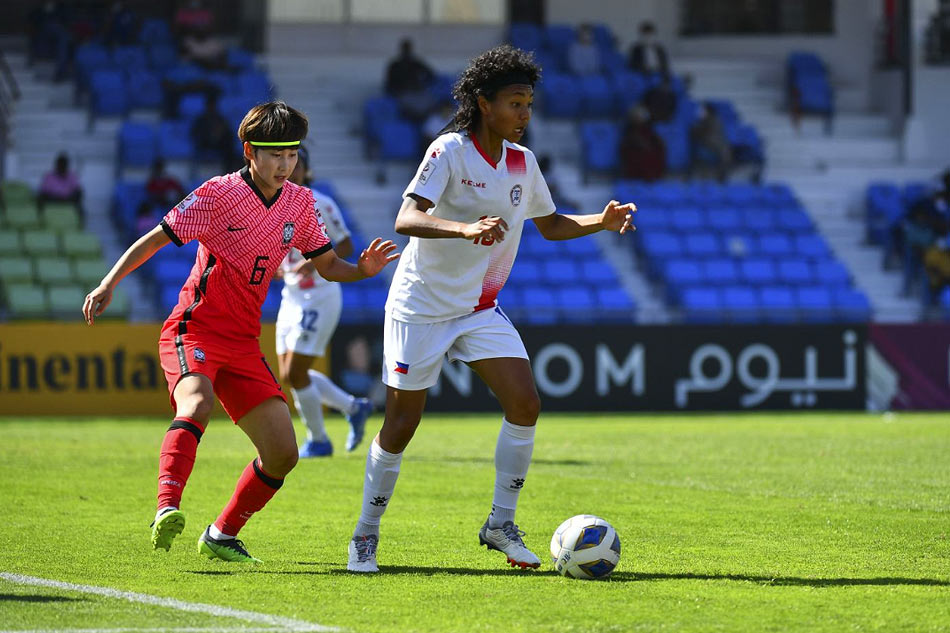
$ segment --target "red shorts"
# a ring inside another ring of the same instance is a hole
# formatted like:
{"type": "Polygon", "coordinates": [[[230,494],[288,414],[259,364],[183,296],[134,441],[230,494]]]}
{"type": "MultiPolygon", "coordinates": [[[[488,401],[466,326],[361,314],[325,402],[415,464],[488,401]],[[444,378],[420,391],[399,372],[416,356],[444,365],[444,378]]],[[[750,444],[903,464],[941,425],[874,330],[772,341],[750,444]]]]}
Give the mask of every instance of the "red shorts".
{"type": "Polygon", "coordinates": [[[237,422],[252,409],[271,397],[279,397],[286,402],[286,398],[278,381],[269,366],[256,341],[246,345],[238,345],[209,337],[190,334],[175,336],[173,330],[163,330],[159,343],[160,360],[168,385],[171,407],[177,409],[173,391],[181,378],[189,374],[201,374],[209,378],[213,386],[214,392],[233,421],[237,422]]]}

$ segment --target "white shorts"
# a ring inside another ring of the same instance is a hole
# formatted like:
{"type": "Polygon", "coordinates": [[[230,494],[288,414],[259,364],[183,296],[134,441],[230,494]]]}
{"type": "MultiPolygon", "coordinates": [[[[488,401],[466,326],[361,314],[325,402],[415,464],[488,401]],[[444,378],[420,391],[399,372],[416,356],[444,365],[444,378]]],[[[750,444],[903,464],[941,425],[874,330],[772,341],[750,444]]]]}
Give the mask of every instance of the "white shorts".
{"type": "Polygon", "coordinates": [[[320,286],[304,293],[284,293],[276,321],[276,350],[279,356],[291,350],[296,354],[318,357],[322,357],[329,342],[339,322],[342,308],[342,293],[338,283],[320,286]]]}
{"type": "Polygon", "coordinates": [[[492,358],[529,358],[520,336],[508,318],[500,308],[496,307],[453,319],[434,323],[405,323],[386,315],[384,331],[384,351],[382,379],[385,384],[394,388],[406,390],[420,390],[430,388],[438,381],[444,357],[452,361],[469,362],[492,358]]]}

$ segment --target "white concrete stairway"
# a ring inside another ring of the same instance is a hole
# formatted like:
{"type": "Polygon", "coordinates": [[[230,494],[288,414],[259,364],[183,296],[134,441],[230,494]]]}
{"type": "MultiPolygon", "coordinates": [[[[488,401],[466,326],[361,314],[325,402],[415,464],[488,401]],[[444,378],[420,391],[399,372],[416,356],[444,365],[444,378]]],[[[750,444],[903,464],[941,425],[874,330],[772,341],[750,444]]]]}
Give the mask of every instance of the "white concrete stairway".
{"type": "Polygon", "coordinates": [[[799,130],[794,129],[787,113],[782,111],[783,91],[780,66],[767,62],[718,60],[677,60],[677,72],[690,72],[696,79],[691,92],[695,99],[720,98],[732,100],[744,121],[754,124],[766,145],[766,180],[787,182],[792,187],[835,253],[849,268],[857,285],[871,299],[875,320],[896,322],[917,320],[920,313],[919,301],[901,296],[901,272],[882,268],[882,250],[864,243],[863,202],[867,185],[875,180],[904,181],[933,176],[932,167],[901,165],[899,143],[886,117],[869,112],[863,106],[868,100],[861,90],[845,86],[835,86],[838,111],[834,119],[832,135],[825,136],[823,120],[805,117],[799,130]]]}

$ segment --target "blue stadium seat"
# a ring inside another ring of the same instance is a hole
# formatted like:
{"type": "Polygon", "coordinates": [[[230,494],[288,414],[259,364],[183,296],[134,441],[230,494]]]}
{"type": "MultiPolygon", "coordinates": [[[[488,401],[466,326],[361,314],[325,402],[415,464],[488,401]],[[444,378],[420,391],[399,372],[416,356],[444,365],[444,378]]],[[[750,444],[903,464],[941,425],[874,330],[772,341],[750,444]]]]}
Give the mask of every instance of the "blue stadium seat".
{"type": "Polygon", "coordinates": [[[779,280],[786,284],[793,286],[811,284],[815,282],[811,266],[807,259],[797,258],[787,259],[783,258],[778,263],[778,276],[779,280]]]}
{"type": "Polygon", "coordinates": [[[739,271],[735,261],[730,258],[712,258],[701,261],[702,271],[702,277],[705,283],[717,286],[737,284],[740,280],[739,271]]]}
{"type": "Polygon", "coordinates": [[[783,257],[791,255],[794,251],[792,241],[784,233],[766,233],[759,236],[759,251],[764,254],[769,254],[774,257],[783,257]]]}
{"type": "Polygon", "coordinates": [[[853,289],[839,289],[833,293],[832,299],[836,312],[837,321],[852,323],[862,323],[870,320],[872,313],[870,302],[863,292],[853,289]]]}
{"type": "Polygon", "coordinates": [[[765,257],[754,257],[743,260],[739,265],[741,278],[749,284],[756,285],[763,285],[774,284],[779,280],[772,259],[765,257]]]}
{"type": "Polygon", "coordinates": [[[126,115],[129,106],[124,74],[119,70],[96,70],[91,73],[89,84],[90,94],[90,116],[111,116],[126,115]]]}
{"type": "Polygon", "coordinates": [[[654,125],[654,129],[663,141],[666,148],[667,169],[673,172],[684,172],[689,168],[691,161],[691,148],[688,127],[677,122],[673,121],[668,123],[658,123],[654,125]]]}
{"type": "Polygon", "coordinates": [[[766,322],[775,323],[791,323],[798,321],[798,315],[796,297],[790,288],[782,286],[765,286],[760,289],[760,304],[763,318],[766,322]]]}
{"type": "Polygon", "coordinates": [[[685,237],[685,249],[688,255],[695,257],[703,258],[720,256],[723,252],[722,245],[718,235],[708,234],[690,234],[685,237]]]}
{"type": "Polygon", "coordinates": [[[681,305],[683,310],[684,322],[694,324],[717,323],[722,321],[723,309],[723,303],[719,290],[715,288],[702,287],[685,288],[681,294],[681,305]]]}
{"type": "Polygon", "coordinates": [[[166,258],[161,263],[154,271],[154,277],[160,284],[167,285],[176,285],[179,289],[184,284],[191,272],[194,262],[188,259],[174,258],[166,258]]]}
{"type": "Polygon", "coordinates": [[[722,233],[738,232],[744,230],[745,226],[743,218],[738,209],[723,205],[715,205],[707,207],[706,211],[708,227],[713,230],[722,233]]]}
{"type": "Polygon", "coordinates": [[[892,183],[875,182],[869,186],[866,193],[866,236],[872,243],[882,245],[891,244],[891,231],[895,225],[903,217],[905,209],[902,193],[899,187],[892,183]]]}
{"type": "Polygon", "coordinates": [[[725,253],[738,258],[753,256],[758,254],[758,241],[754,239],[754,234],[746,233],[725,234],[722,239],[725,253]]]}
{"type": "Polygon", "coordinates": [[[243,70],[253,69],[255,59],[254,54],[249,51],[233,46],[228,49],[227,56],[227,64],[230,69],[243,70]]]}
{"type": "Polygon", "coordinates": [[[143,44],[151,46],[156,45],[170,45],[174,42],[169,25],[166,20],[158,18],[150,18],[142,20],[142,25],[139,34],[139,39],[143,44]]]}
{"type": "Polygon", "coordinates": [[[180,292],[184,279],[182,279],[178,284],[170,283],[159,286],[159,303],[162,310],[165,314],[169,314],[177,304],[180,292]]]}
{"type": "Polygon", "coordinates": [[[542,263],[542,276],[545,281],[552,285],[572,285],[581,281],[581,272],[578,266],[576,266],[573,260],[553,259],[555,260],[547,260],[542,263]]]}
{"type": "Polygon", "coordinates": [[[615,316],[622,316],[627,315],[632,320],[635,308],[635,304],[623,289],[615,287],[600,287],[595,290],[597,304],[600,310],[607,313],[611,313],[615,316]]]}
{"type": "Polygon", "coordinates": [[[673,302],[681,294],[684,288],[694,286],[698,286],[704,282],[703,272],[701,266],[697,261],[690,259],[674,259],[667,262],[665,266],[665,278],[667,289],[668,298],[673,302]]]}
{"type": "Polygon", "coordinates": [[[158,154],[167,160],[190,160],[196,155],[190,132],[191,122],[183,120],[173,120],[166,119],[159,124],[158,141],[158,154]]]}
{"type": "Polygon", "coordinates": [[[810,218],[804,211],[796,207],[786,207],[777,209],[775,218],[777,227],[785,231],[790,232],[805,233],[814,231],[814,227],[810,218]]]}
{"type": "Polygon", "coordinates": [[[273,92],[269,78],[264,72],[251,70],[243,72],[237,75],[236,81],[237,93],[254,99],[260,102],[267,101],[271,99],[273,92]]]}
{"type": "Polygon", "coordinates": [[[181,63],[164,70],[163,80],[176,84],[183,84],[203,79],[203,72],[197,65],[190,63],[181,63]]]}
{"type": "Polygon", "coordinates": [[[119,168],[127,166],[150,167],[157,155],[157,145],[155,131],[149,124],[128,121],[122,124],[119,134],[119,168]]]}
{"type": "Polygon", "coordinates": [[[509,277],[508,284],[523,285],[536,285],[543,282],[541,266],[538,262],[524,258],[519,258],[513,267],[509,277]]]}
{"type": "Polygon", "coordinates": [[[163,91],[160,78],[157,73],[143,69],[131,70],[126,73],[129,104],[130,108],[140,108],[159,109],[163,104],[163,91]]]}
{"type": "Polygon", "coordinates": [[[619,166],[619,157],[618,150],[620,138],[620,131],[615,123],[609,122],[601,122],[585,122],[581,125],[582,157],[584,169],[584,178],[585,182],[590,171],[614,173],[619,166]]]}
{"type": "Polygon", "coordinates": [[[600,259],[601,252],[596,240],[593,236],[585,236],[583,237],[561,242],[564,246],[564,250],[576,258],[589,258],[600,259]]]}
{"type": "Polygon", "coordinates": [[[529,51],[537,51],[541,49],[543,45],[543,34],[540,26],[532,23],[517,23],[511,23],[509,29],[508,40],[514,47],[529,51]]]}
{"type": "Polygon", "coordinates": [[[545,49],[551,54],[557,57],[559,63],[562,68],[566,66],[567,53],[571,45],[576,39],[576,34],[575,29],[572,25],[566,24],[552,24],[545,27],[543,31],[544,45],[545,49]]]}
{"type": "Polygon", "coordinates": [[[830,257],[818,259],[813,262],[813,278],[818,282],[829,287],[848,287],[851,283],[851,275],[843,263],[830,257]]]}
{"type": "Polygon", "coordinates": [[[207,98],[204,93],[193,92],[183,94],[180,99],[178,105],[178,117],[183,120],[190,122],[205,111],[207,98]]]}
{"type": "Polygon", "coordinates": [[[364,131],[369,139],[375,142],[380,141],[382,136],[382,128],[385,123],[399,119],[400,113],[398,102],[394,99],[387,96],[368,99],[364,104],[363,111],[363,121],[364,131]]]}
{"type": "Polygon", "coordinates": [[[582,286],[574,286],[565,288],[559,288],[555,290],[556,301],[559,305],[559,313],[563,316],[565,321],[579,323],[588,323],[596,320],[596,304],[594,295],[592,291],[582,286]]]}
{"type": "Polygon", "coordinates": [[[627,70],[619,73],[613,74],[610,79],[611,83],[617,111],[622,114],[626,114],[631,107],[641,102],[649,88],[648,80],[641,74],[627,70]]]}
{"type": "Polygon", "coordinates": [[[674,230],[682,233],[699,232],[705,227],[707,223],[703,213],[698,208],[692,207],[681,207],[670,211],[670,224],[674,230]]]}
{"type": "Polygon", "coordinates": [[[419,131],[415,125],[402,119],[398,120],[385,122],[381,129],[382,136],[379,149],[379,157],[383,160],[417,160],[419,152],[419,131]]]}
{"type": "Polygon", "coordinates": [[[575,118],[581,115],[582,97],[580,85],[576,78],[569,75],[547,72],[541,82],[540,89],[544,111],[547,116],[554,118],[575,118]]]}
{"type": "Polygon", "coordinates": [[[108,49],[101,44],[90,42],[83,45],[77,48],[73,58],[73,62],[77,71],[77,75],[76,79],[78,87],[85,88],[88,84],[93,72],[97,70],[114,69],[114,63],[108,49]]]}
{"type": "Polygon", "coordinates": [[[178,59],[176,48],[170,44],[156,44],[148,47],[147,50],[148,66],[154,71],[163,74],[177,65],[178,59]]]}
{"type": "Polygon", "coordinates": [[[606,78],[600,75],[590,75],[580,78],[579,83],[581,91],[581,111],[583,116],[590,117],[611,117],[615,112],[615,104],[613,92],[606,78]]]}
{"type": "Polygon", "coordinates": [[[777,224],[774,211],[770,208],[760,207],[744,208],[739,212],[743,219],[743,223],[747,229],[760,232],[771,232],[775,230],[777,224]]]}
{"type": "Polygon", "coordinates": [[[759,302],[757,294],[753,289],[743,286],[727,286],[722,289],[722,304],[724,308],[728,313],[731,320],[738,323],[747,323],[759,321],[759,302]]]}
{"type": "Polygon", "coordinates": [[[809,323],[826,323],[834,320],[834,315],[831,292],[828,288],[820,286],[803,286],[795,289],[802,320],[809,323]]]}
{"type": "Polygon", "coordinates": [[[793,238],[795,253],[799,255],[809,257],[813,259],[818,259],[830,256],[830,252],[827,245],[822,237],[816,234],[805,234],[803,235],[797,235],[793,238]]]}
{"type": "Polygon", "coordinates": [[[112,57],[115,64],[126,72],[145,68],[147,65],[147,60],[146,49],[142,46],[122,46],[114,49],[112,53],[112,57]]]}
{"type": "Polygon", "coordinates": [[[549,323],[556,322],[557,314],[556,310],[558,306],[556,297],[552,291],[546,288],[540,287],[528,287],[523,290],[524,305],[526,309],[525,316],[527,322],[536,324],[549,323]]]}
{"type": "Polygon", "coordinates": [[[642,250],[649,258],[667,258],[679,256],[685,253],[682,241],[680,237],[674,233],[666,232],[658,232],[648,235],[644,235],[642,239],[642,250]]]}
{"type": "Polygon", "coordinates": [[[619,279],[615,270],[606,260],[599,258],[592,260],[586,260],[581,263],[581,278],[583,282],[589,285],[614,287],[619,284],[619,279]]]}

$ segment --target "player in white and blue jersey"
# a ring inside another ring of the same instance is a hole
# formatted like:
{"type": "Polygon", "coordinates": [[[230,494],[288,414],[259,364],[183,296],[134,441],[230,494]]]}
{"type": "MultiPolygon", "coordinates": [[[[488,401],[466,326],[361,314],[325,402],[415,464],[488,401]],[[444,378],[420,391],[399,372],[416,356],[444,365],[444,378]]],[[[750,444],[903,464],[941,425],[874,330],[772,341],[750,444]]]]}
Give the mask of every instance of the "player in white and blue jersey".
{"type": "Polygon", "coordinates": [[[395,224],[396,232],[411,236],[392,281],[386,308],[383,379],[387,387],[386,418],[368,453],[361,514],[349,546],[348,570],[376,573],[380,519],[392,496],[403,453],[421,420],[428,388],[436,384],[444,357],[467,363],[498,398],[505,415],[495,451],[496,478],[491,513],[479,532],[480,544],[503,552],[512,566],[535,569],[541,562],[525,545],[514,518],[518,495],[526,480],[540,404],[527,354],[519,335],[495,299],[505,282],[515,258],[525,220],[532,219],[545,239],[566,240],[605,230],[624,232],[631,227],[632,204],[608,203],[602,213],[587,215],[558,214],[533,152],[518,144],[531,117],[534,86],[541,72],[529,54],[506,45],[488,51],[473,60],[453,88],[458,109],[452,123],[432,142],[407,190],[395,224]]]}

